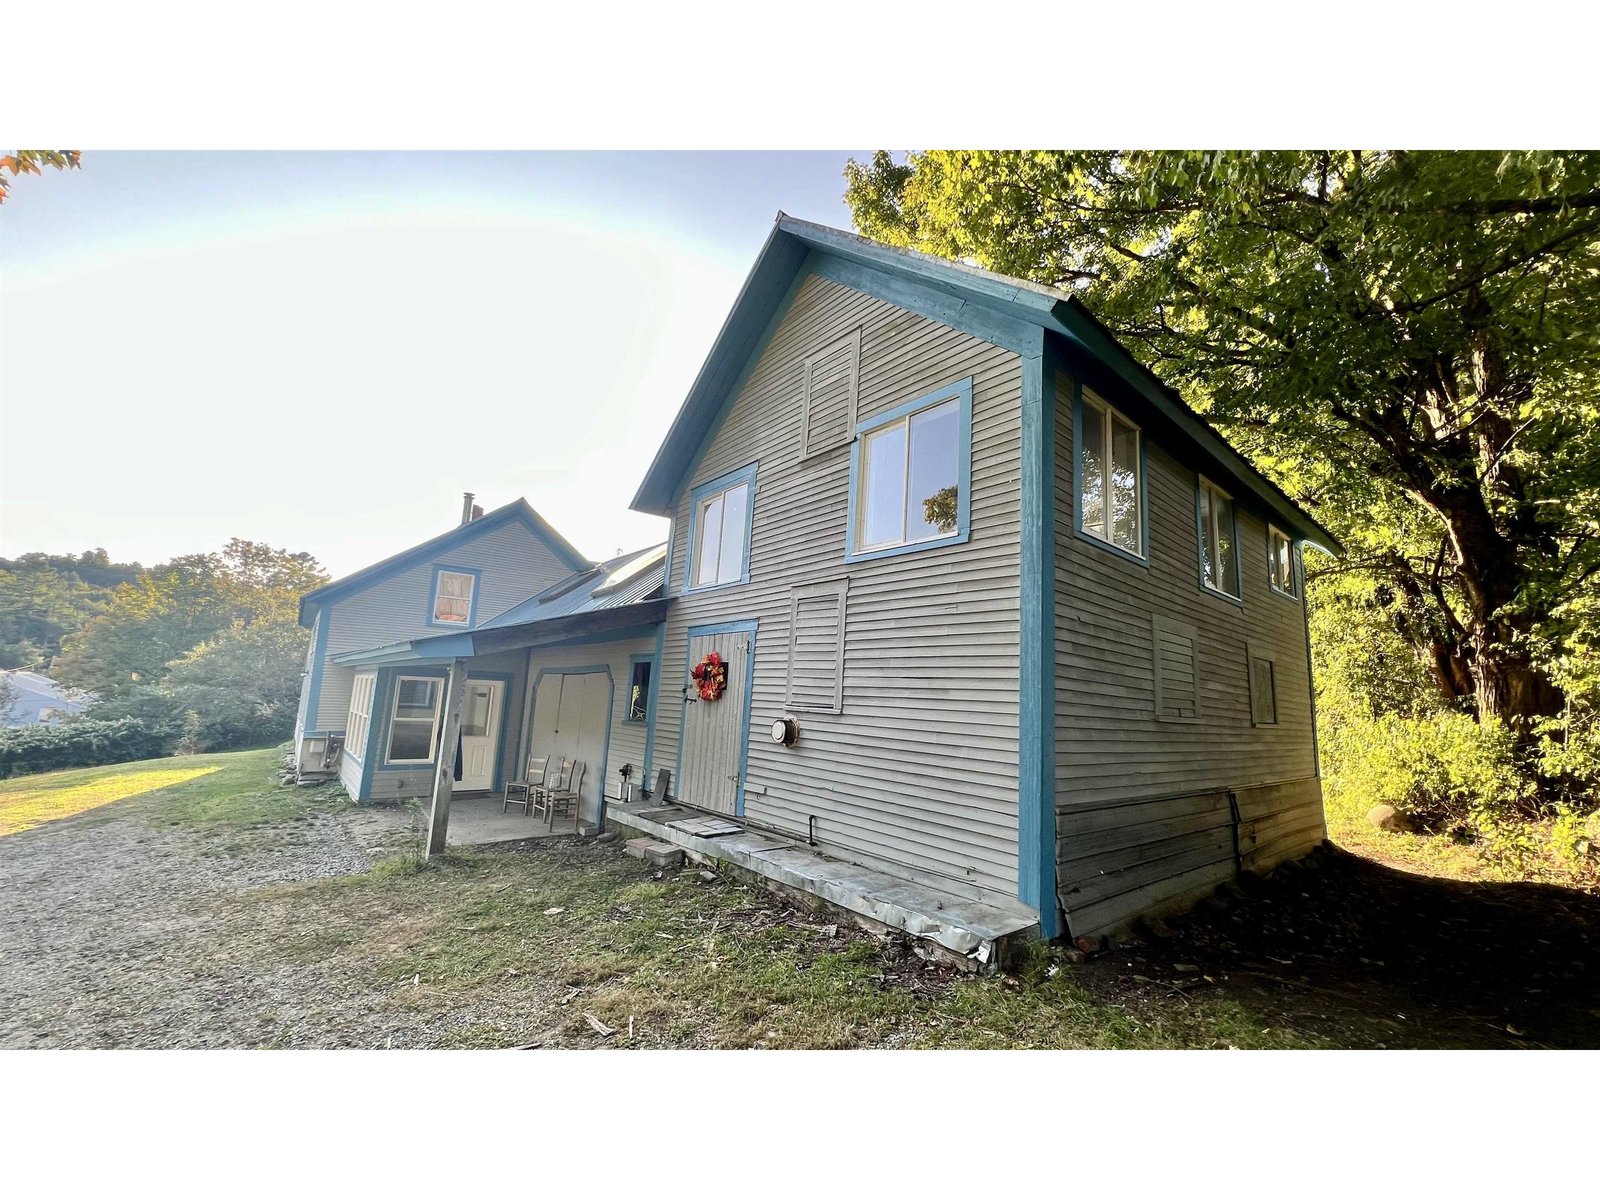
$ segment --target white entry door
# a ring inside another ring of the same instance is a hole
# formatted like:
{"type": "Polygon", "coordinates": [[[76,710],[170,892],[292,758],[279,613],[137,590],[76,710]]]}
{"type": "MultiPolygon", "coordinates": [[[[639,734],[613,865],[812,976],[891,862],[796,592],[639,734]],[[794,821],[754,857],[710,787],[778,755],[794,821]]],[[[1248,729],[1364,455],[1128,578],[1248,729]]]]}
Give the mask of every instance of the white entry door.
{"type": "Polygon", "coordinates": [[[496,680],[469,680],[462,708],[461,732],[462,777],[457,787],[463,791],[491,790],[494,786],[496,762],[503,716],[504,682],[496,680]]]}
{"type": "Polygon", "coordinates": [[[602,787],[611,687],[609,678],[602,672],[546,674],[540,681],[536,690],[533,720],[533,756],[568,757],[584,764],[585,769],[580,789],[580,811],[586,818],[596,814],[602,787]]]}
{"type": "Polygon", "coordinates": [[[682,777],[675,789],[678,799],[688,805],[728,815],[735,814],[741,781],[740,772],[747,735],[746,720],[752,633],[746,632],[725,632],[689,638],[689,661],[692,666],[714,650],[728,667],[725,693],[715,702],[698,699],[693,681],[689,678],[684,701],[682,777]]]}

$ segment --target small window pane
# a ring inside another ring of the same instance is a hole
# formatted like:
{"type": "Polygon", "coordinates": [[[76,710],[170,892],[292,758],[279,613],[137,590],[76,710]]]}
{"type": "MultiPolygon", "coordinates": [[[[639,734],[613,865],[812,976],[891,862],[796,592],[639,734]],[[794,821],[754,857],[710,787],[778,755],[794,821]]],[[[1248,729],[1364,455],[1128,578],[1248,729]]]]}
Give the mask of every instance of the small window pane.
{"type": "Polygon", "coordinates": [[[1082,519],[1082,528],[1105,538],[1105,473],[1104,469],[1105,413],[1085,402],[1082,406],[1082,434],[1081,477],[1079,484],[1082,519]]]}
{"type": "Polygon", "coordinates": [[[716,582],[718,577],[718,556],[722,539],[723,498],[720,494],[703,503],[699,516],[699,544],[697,548],[695,580],[696,584],[707,584],[716,582]]]}
{"type": "Polygon", "coordinates": [[[432,743],[434,726],[432,721],[395,720],[392,727],[389,752],[389,758],[394,761],[426,761],[432,758],[432,743]]]}
{"type": "Polygon", "coordinates": [[[462,735],[468,737],[487,737],[492,717],[492,705],[493,691],[492,687],[481,685],[470,685],[463,705],[461,731],[462,735]]]}
{"type": "Polygon", "coordinates": [[[865,450],[866,476],[862,517],[862,546],[872,546],[901,543],[904,539],[907,426],[902,423],[867,436],[865,450]]]}
{"type": "Polygon", "coordinates": [[[1204,583],[1213,588],[1219,587],[1215,550],[1212,544],[1213,514],[1213,496],[1210,488],[1202,485],[1199,491],[1200,514],[1199,518],[1200,554],[1204,583]]]}
{"type": "Polygon", "coordinates": [[[1126,423],[1113,420],[1112,519],[1112,542],[1132,554],[1141,554],[1138,431],[1126,423]]]}
{"type": "Polygon", "coordinates": [[[1217,530],[1218,576],[1223,590],[1234,596],[1239,595],[1236,548],[1234,544],[1233,500],[1218,495],[1216,499],[1217,509],[1217,530]]]}
{"type": "Polygon", "coordinates": [[[435,622],[466,623],[470,620],[472,590],[475,581],[472,575],[456,572],[440,572],[437,579],[434,613],[435,622]]]}
{"type": "Polygon", "coordinates": [[[399,684],[395,714],[397,718],[410,718],[431,717],[433,712],[436,683],[430,680],[402,679],[399,684]]]}
{"type": "Polygon", "coordinates": [[[950,402],[911,416],[910,423],[910,482],[907,501],[906,540],[915,541],[954,533],[958,524],[958,486],[960,419],[959,404],[950,402]]]}
{"type": "Polygon", "coordinates": [[[748,484],[741,484],[724,492],[720,536],[719,567],[716,579],[719,583],[733,582],[741,578],[744,570],[743,553],[748,511],[748,484]]]}
{"type": "Polygon", "coordinates": [[[652,667],[651,662],[640,662],[633,665],[631,677],[628,716],[627,720],[637,722],[645,720],[647,715],[649,690],[652,667]]]}

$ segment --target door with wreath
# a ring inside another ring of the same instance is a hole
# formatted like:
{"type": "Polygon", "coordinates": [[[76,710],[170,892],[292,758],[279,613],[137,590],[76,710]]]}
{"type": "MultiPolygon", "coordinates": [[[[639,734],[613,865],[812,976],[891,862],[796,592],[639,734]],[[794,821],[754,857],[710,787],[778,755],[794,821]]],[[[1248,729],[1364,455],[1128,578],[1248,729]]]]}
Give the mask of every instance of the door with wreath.
{"type": "Polygon", "coordinates": [[[730,815],[737,812],[746,739],[747,701],[753,631],[721,631],[689,635],[688,673],[685,682],[681,776],[676,791],[679,802],[708,811],[730,815]]]}

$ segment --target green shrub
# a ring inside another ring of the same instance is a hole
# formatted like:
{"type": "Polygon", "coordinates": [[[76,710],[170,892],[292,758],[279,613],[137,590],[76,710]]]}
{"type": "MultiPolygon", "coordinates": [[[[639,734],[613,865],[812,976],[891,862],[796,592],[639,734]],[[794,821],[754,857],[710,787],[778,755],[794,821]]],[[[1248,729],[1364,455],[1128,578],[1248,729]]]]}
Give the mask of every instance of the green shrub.
{"type": "Polygon", "coordinates": [[[1338,726],[1326,747],[1330,768],[1327,781],[1331,799],[1348,807],[1390,804],[1421,832],[1454,834],[1482,841],[1498,853],[1516,857],[1524,853],[1522,826],[1534,814],[1535,788],[1526,767],[1518,762],[1513,732],[1498,722],[1479,723],[1463,713],[1440,713],[1418,718],[1387,713],[1368,721],[1349,721],[1338,726]]]}
{"type": "Polygon", "coordinates": [[[162,757],[170,753],[180,731],[172,724],[129,718],[108,721],[86,718],[54,725],[38,724],[0,731],[0,778],[78,767],[105,765],[162,757]]]}

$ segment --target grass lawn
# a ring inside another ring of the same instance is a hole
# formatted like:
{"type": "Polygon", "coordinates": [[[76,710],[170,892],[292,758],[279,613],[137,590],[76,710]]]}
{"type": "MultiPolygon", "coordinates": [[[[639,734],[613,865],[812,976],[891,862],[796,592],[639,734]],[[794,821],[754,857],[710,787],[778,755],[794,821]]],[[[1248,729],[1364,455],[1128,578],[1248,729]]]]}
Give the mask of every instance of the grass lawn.
{"type": "Polygon", "coordinates": [[[278,787],[269,774],[279,758],[279,750],[268,749],[238,753],[196,755],[47,773],[0,781],[0,837],[131,798],[162,793],[161,818],[176,823],[262,824],[294,815],[303,806],[299,798],[278,787]]]}
{"type": "MultiPolygon", "coordinates": [[[[355,808],[337,788],[280,788],[274,750],[57,773],[0,785],[0,817],[13,829],[102,806],[77,827],[86,838],[123,813],[200,863],[222,837],[238,865],[222,867],[222,887],[265,855],[301,862],[304,844],[333,830],[380,856],[370,870],[301,882],[237,885],[220,920],[249,936],[191,939],[173,952],[228,962],[229,977],[293,980],[294,998],[273,1001],[273,1011],[355,1015],[359,1041],[337,1019],[272,1035],[275,1044],[385,1044],[384,1029],[405,1045],[594,1047],[1259,1048],[1354,1046],[1600,1046],[1600,969],[1590,949],[1600,941],[1600,898],[1576,889],[1491,880],[1425,846],[1414,864],[1333,850],[1315,868],[1281,872],[1145,938],[1129,938],[1078,965],[1057,948],[1034,946],[1006,977],[968,977],[922,962],[903,941],[879,941],[832,913],[803,911],[732,875],[702,881],[698,870],[658,873],[609,844],[560,838],[419,860],[402,814],[389,813],[390,841],[366,832],[379,814],[355,808]]],[[[128,919],[159,919],[146,905],[128,919]]]]}

